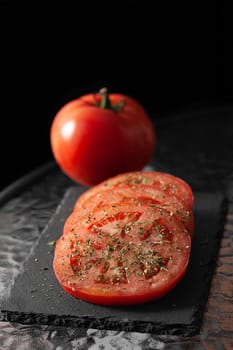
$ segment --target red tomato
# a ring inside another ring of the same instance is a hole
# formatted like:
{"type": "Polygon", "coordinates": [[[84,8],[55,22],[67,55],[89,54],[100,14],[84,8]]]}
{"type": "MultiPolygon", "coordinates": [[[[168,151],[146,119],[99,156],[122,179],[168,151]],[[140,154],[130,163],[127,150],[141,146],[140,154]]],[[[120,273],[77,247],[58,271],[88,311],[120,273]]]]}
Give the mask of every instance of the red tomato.
{"type": "Polygon", "coordinates": [[[55,274],[59,282],[66,292],[77,298],[93,303],[105,305],[121,305],[138,304],[154,300],[163,296],[173,289],[185,274],[189,260],[191,245],[191,238],[185,231],[176,218],[171,218],[169,214],[164,211],[162,217],[160,212],[154,209],[149,211],[147,207],[123,206],[119,208],[106,207],[99,216],[94,214],[85,224],[79,225],[68,233],[61,236],[56,243],[53,265],[55,274]]]}
{"type": "Polygon", "coordinates": [[[151,120],[140,103],[128,96],[114,93],[108,94],[106,89],[102,89],[99,94],[87,94],[69,102],[59,110],[55,116],[51,126],[50,135],[51,147],[55,160],[65,174],[78,183],[91,186],[117,174],[129,171],[141,170],[150,160],[154,152],[156,141],[155,129],[151,120]]]}

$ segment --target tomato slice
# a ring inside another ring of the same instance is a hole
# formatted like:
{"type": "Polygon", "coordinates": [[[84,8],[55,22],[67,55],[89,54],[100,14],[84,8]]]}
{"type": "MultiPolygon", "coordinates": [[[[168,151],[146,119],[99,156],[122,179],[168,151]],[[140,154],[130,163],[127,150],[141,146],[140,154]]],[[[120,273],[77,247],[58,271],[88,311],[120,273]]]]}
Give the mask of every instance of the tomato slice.
{"type": "Polygon", "coordinates": [[[111,205],[115,205],[120,202],[122,202],[128,205],[148,205],[152,207],[156,207],[161,210],[167,210],[170,216],[176,216],[184,225],[184,226],[189,232],[192,236],[194,229],[194,218],[192,210],[186,208],[182,202],[178,199],[176,195],[170,194],[159,187],[161,186],[143,185],[133,185],[135,186],[125,185],[127,186],[118,187],[110,189],[103,189],[89,195],[86,199],[83,197],[75,203],[74,210],[75,211],[85,208],[90,210],[90,212],[97,208],[100,208],[111,203],[111,205]]]}
{"type": "Polygon", "coordinates": [[[191,238],[177,218],[170,215],[167,211],[145,205],[137,206],[120,203],[116,206],[109,205],[95,210],[88,219],[81,221],[77,219],[78,211],[73,218],[73,225],[57,240],[54,255],[53,266],[55,274],[60,284],[70,295],[92,303],[104,305],[127,305],[148,302],[161,297],[173,289],[185,274],[188,265],[191,247],[191,238]],[[78,224],[75,226],[75,219],[78,224]]]}
{"type": "Polygon", "coordinates": [[[118,187],[130,186],[132,187],[140,185],[149,185],[156,186],[156,189],[160,189],[165,193],[177,198],[189,209],[192,209],[194,200],[193,192],[190,186],[187,182],[180,178],[170,174],[161,172],[151,171],[134,171],[136,172],[131,172],[120,174],[109,179],[91,188],[81,195],[79,199],[79,203],[86,200],[90,197],[106,189],[115,189],[118,187]]]}

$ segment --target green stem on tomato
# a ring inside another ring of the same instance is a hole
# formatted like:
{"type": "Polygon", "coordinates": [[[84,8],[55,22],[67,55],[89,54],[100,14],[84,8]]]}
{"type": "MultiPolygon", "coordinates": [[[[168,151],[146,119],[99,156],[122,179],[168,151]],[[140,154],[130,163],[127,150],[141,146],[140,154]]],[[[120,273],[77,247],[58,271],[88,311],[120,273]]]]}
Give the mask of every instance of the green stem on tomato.
{"type": "Polygon", "coordinates": [[[110,101],[107,89],[106,87],[101,89],[100,88],[99,93],[101,97],[101,100],[99,104],[99,107],[103,109],[110,109],[116,112],[118,112],[124,107],[125,103],[123,100],[118,102],[119,103],[112,104],[110,101]]]}
{"type": "Polygon", "coordinates": [[[107,87],[103,88],[99,90],[99,94],[101,95],[100,108],[105,109],[111,109],[111,105],[108,94],[107,88],[105,88],[107,87]]]}

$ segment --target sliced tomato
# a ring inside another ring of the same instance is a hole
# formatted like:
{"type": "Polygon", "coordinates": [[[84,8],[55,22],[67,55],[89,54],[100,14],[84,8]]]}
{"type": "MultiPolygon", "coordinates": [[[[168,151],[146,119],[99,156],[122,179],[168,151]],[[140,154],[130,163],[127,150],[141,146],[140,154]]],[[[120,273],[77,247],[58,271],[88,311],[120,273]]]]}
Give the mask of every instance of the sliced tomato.
{"type": "Polygon", "coordinates": [[[166,173],[162,172],[152,171],[137,171],[135,172],[130,172],[118,175],[105,181],[103,184],[105,186],[121,186],[125,184],[132,185],[138,184],[159,185],[161,189],[167,192],[167,193],[175,195],[187,205],[185,206],[192,208],[194,199],[192,190],[190,186],[187,182],[180,178],[171,174],[166,173]]]}
{"type": "Polygon", "coordinates": [[[102,191],[107,189],[112,190],[121,187],[128,186],[132,187],[140,185],[144,185],[156,186],[156,189],[160,189],[165,193],[176,198],[183,202],[183,203],[188,209],[192,209],[194,200],[193,192],[190,186],[187,182],[180,178],[170,174],[161,172],[151,171],[137,171],[135,172],[131,172],[120,174],[109,179],[91,188],[81,195],[79,199],[79,204],[87,200],[94,195],[98,196],[102,191]]]}
{"type": "Polygon", "coordinates": [[[73,225],[57,241],[54,254],[53,266],[56,277],[63,288],[74,297],[93,303],[105,305],[123,305],[144,303],[161,297],[173,289],[185,274],[188,265],[191,247],[191,238],[177,218],[172,216],[167,212],[147,205],[137,206],[120,203],[116,206],[110,205],[97,209],[85,220],[83,215],[83,221],[76,218],[79,213],[75,212],[73,219],[73,225]],[[75,219],[77,224],[75,227],[75,219]]]}
{"type": "Polygon", "coordinates": [[[161,210],[167,210],[170,216],[176,216],[192,236],[194,229],[194,218],[192,210],[188,209],[184,206],[183,202],[179,200],[176,195],[170,194],[162,189],[156,185],[127,185],[109,189],[104,189],[97,191],[88,196],[87,198],[83,197],[80,201],[78,200],[75,205],[74,210],[75,211],[82,209],[87,209],[91,212],[97,208],[100,208],[109,204],[113,205],[117,205],[117,203],[122,202],[128,205],[147,205],[152,207],[156,207],[161,210]]]}

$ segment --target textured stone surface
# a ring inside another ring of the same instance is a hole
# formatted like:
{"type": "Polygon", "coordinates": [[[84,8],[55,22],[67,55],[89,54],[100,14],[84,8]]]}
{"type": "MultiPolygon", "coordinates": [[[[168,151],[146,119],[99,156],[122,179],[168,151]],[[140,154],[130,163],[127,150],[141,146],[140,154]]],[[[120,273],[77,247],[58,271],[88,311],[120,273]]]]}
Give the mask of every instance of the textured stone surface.
{"type": "MultiPolygon", "coordinates": [[[[17,323],[1,322],[0,329],[0,347],[4,349],[68,349],[88,349],[95,346],[95,349],[154,349],[158,348],[169,349],[232,349],[233,312],[232,308],[233,300],[232,292],[233,288],[233,263],[232,259],[233,251],[233,109],[230,105],[226,107],[212,110],[197,111],[181,114],[170,118],[166,116],[156,124],[157,130],[158,145],[151,165],[157,170],[168,171],[180,176],[189,181],[194,190],[207,190],[214,193],[219,191],[227,196],[229,204],[226,224],[223,231],[217,262],[204,315],[204,321],[199,335],[190,337],[174,336],[165,336],[148,333],[126,332],[89,329],[88,330],[66,327],[41,325],[34,325],[28,326],[17,323]]],[[[42,231],[55,211],[66,190],[72,183],[55,166],[38,179],[34,179],[19,192],[14,189],[8,197],[4,194],[5,201],[1,201],[0,214],[0,285],[1,295],[8,292],[22,265],[40,237],[42,231]]]]}

